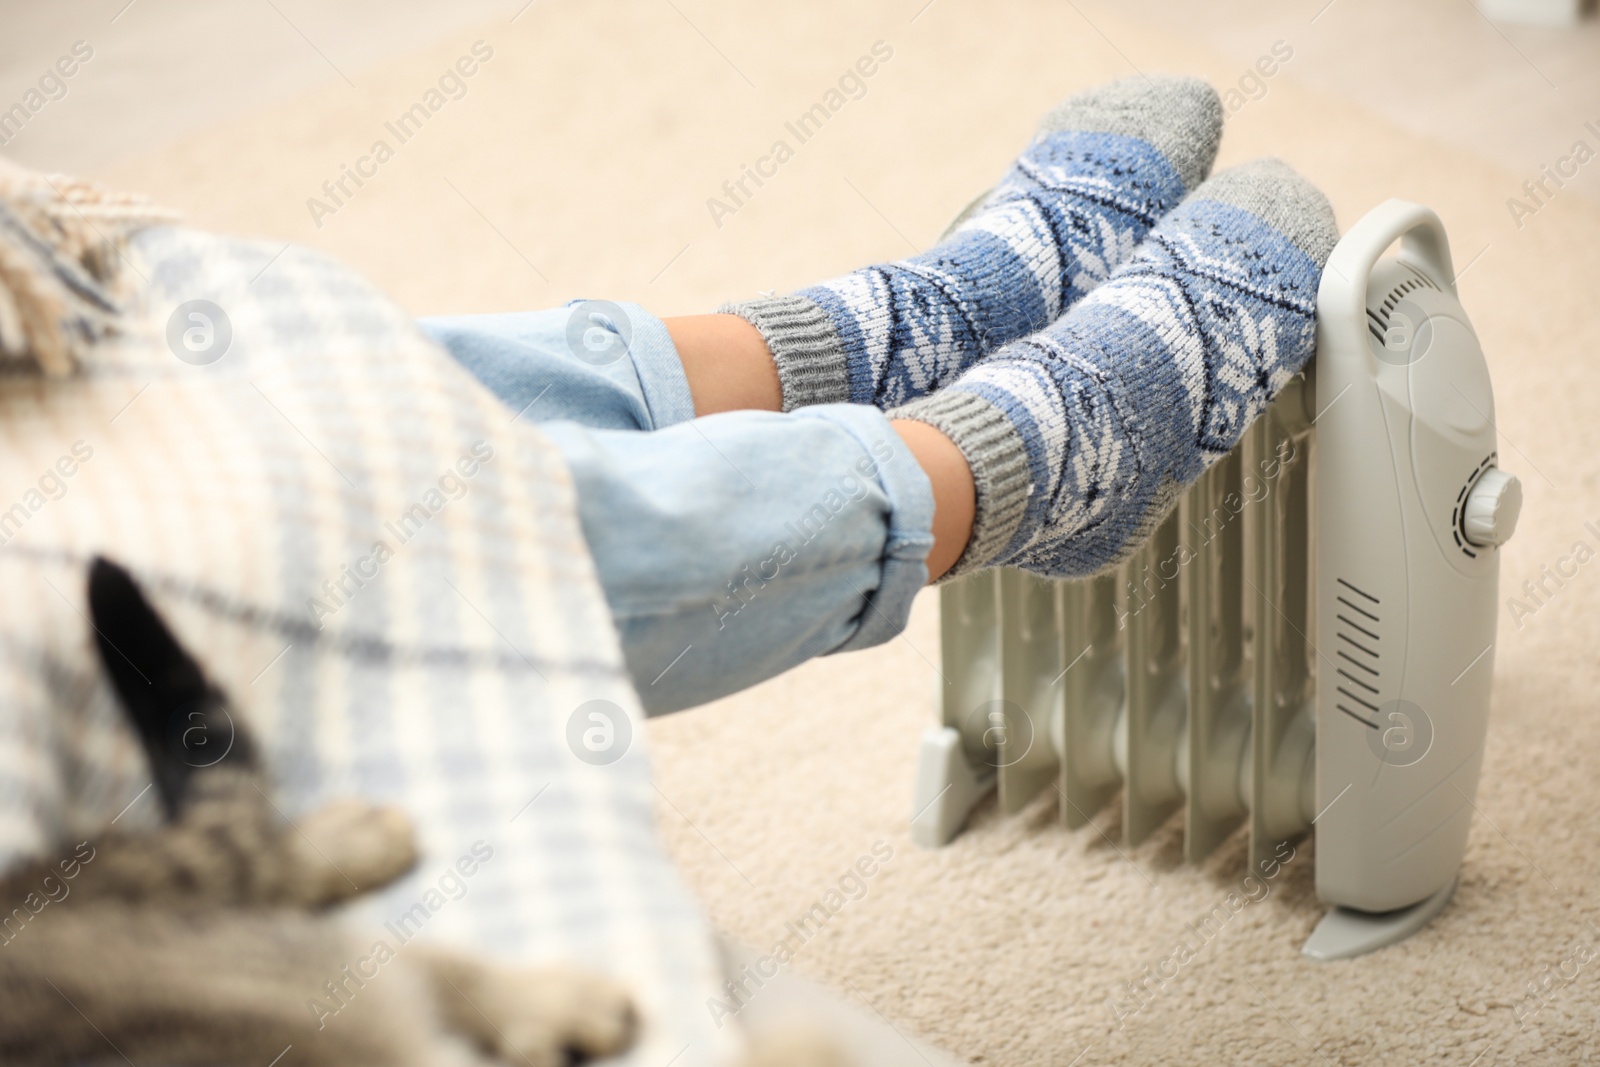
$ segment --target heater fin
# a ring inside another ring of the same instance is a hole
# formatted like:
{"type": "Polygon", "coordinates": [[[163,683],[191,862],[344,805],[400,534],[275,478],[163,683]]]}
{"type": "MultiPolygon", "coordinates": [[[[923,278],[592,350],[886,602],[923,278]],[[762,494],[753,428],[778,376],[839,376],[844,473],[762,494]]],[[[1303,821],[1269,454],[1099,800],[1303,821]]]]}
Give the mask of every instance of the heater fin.
{"type": "Polygon", "coordinates": [[[1246,510],[1246,535],[1251,552],[1247,583],[1252,634],[1253,700],[1252,704],[1249,867],[1252,872],[1264,871],[1282,843],[1308,830],[1313,815],[1303,811],[1301,785],[1307,776],[1315,743],[1309,511],[1310,425],[1297,388],[1274,405],[1247,432],[1243,449],[1245,470],[1265,488],[1246,510]]]}
{"type": "Polygon", "coordinates": [[[1180,505],[1182,532],[1189,553],[1183,574],[1188,698],[1185,859],[1198,864],[1242,824],[1247,813],[1248,794],[1240,788],[1240,768],[1251,740],[1250,677],[1245,649],[1244,491],[1242,454],[1236,449],[1206,471],[1180,505]]]}
{"type": "Polygon", "coordinates": [[[1061,818],[1069,828],[1081,827],[1116,794],[1121,782],[1114,751],[1118,711],[1124,704],[1126,681],[1121,633],[1118,627],[1116,600],[1117,573],[1082,581],[1061,583],[1058,587],[1063,659],[1059,790],[1061,818]]]}
{"type": "Polygon", "coordinates": [[[1124,838],[1129,845],[1138,845],[1162,825],[1184,801],[1177,773],[1184,725],[1187,682],[1182,656],[1180,603],[1178,515],[1175,510],[1131,560],[1123,614],[1127,629],[1127,700],[1118,744],[1124,777],[1124,838]]]}

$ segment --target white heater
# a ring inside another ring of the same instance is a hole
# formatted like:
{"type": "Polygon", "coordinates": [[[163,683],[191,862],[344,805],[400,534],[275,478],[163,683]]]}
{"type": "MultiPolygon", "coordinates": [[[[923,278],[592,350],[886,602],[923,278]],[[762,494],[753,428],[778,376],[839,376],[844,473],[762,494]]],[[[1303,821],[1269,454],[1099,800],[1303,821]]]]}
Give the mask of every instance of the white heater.
{"type": "Polygon", "coordinates": [[[1487,727],[1497,613],[1498,548],[1512,533],[1521,503],[1519,482],[1497,467],[1493,398],[1484,356],[1458,300],[1446,235],[1432,210],[1393,199],[1368,214],[1337,244],[1318,293],[1318,349],[1314,362],[1249,429],[1241,445],[1202,476],[1146,545],[1114,572],[1086,581],[1047,581],[1019,571],[990,571],[952,582],[942,590],[943,722],[923,735],[913,816],[913,838],[929,848],[947,844],[991,788],[1008,814],[1050,788],[1068,826],[1081,826],[1120,792],[1125,841],[1136,845],[1183,808],[1186,859],[1199,862],[1233,832],[1246,828],[1250,871],[1272,871],[1280,845],[1314,829],[1317,895],[1331,908],[1303,949],[1318,960],[1356,956],[1402,939],[1426,924],[1450,900],[1464,853],[1487,727]]]}

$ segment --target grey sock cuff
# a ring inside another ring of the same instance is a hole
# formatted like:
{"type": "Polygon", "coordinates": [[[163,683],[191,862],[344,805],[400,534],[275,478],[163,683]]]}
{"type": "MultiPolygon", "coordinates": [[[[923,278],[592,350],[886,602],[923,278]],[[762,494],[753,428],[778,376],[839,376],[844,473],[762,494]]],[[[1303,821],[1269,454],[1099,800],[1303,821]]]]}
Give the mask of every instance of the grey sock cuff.
{"type": "Polygon", "coordinates": [[[888,418],[921,421],[939,430],[954,442],[970,464],[976,488],[976,511],[972,534],[966,549],[944,579],[956,577],[989,564],[1012,539],[1021,523],[1032,488],[1028,455],[1020,435],[1001,409],[978,395],[947,389],[886,412],[888,418]]]}
{"type": "Polygon", "coordinates": [[[779,374],[784,412],[816,404],[849,402],[850,388],[845,351],[837,330],[821,306],[804,297],[790,295],[724,304],[715,313],[738,315],[753,325],[766,342],[779,374]]]}

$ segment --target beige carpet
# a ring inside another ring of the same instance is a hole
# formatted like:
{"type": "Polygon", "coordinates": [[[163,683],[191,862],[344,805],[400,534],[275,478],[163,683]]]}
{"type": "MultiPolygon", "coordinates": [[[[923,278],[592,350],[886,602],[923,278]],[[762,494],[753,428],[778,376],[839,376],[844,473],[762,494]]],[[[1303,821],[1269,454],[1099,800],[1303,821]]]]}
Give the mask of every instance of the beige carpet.
{"type": "MultiPolygon", "coordinates": [[[[1298,945],[1316,919],[1310,851],[1120,1030],[1108,1005],[1243,873],[1237,842],[1203,870],[1183,867],[1176,832],[1126,851],[1092,828],[1067,833],[1041,808],[1002,822],[988,809],[952,848],[931,854],[911,847],[906,831],[917,733],[934,717],[937,603],[924,596],[906,636],[879,650],[814,664],[740,697],[652,725],[665,834],[718,924],[746,944],[769,945],[880,840],[894,852],[867,888],[800,951],[795,967],[973,1061],[1004,1064],[1327,1063],[1576,1063],[1597,1056],[1600,988],[1590,946],[1600,944],[1595,766],[1600,765],[1599,562],[1584,568],[1520,626],[1503,611],[1491,742],[1461,889],[1452,907],[1419,938],[1373,957],[1329,966],[1303,961],[1298,945]],[[1546,979],[1549,1003],[1528,1019],[1527,985],[1546,979]]],[[[826,3],[755,9],[702,0],[583,3],[559,0],[378,68],[121,166],[102,176],[149,191],[207,226],[316,244],[363,268],[418,313],[539,307],[578,295],[636,299],[663,313],[701,310],[726,297],[792,286],[928,242],[957,208],[998,174],[1044,108],[1069,91],[1140,68],[1191,71],[1236,84],[1244,66],[1092,7],[1093,26],[1069,4],[826,3]],[[894,54],[825,128],[719,228],[705,204],[881,39],[894,54]],[[336,213],[313,226],[305,201],[352,163],[480,37],[494,57],[336,213]]],[[[1585,521],[1600,521],[1600,212],[1584,198],[1560,196],[1517,229],[1504,204],[1528,175],[1502,173],[1295,84],[1291,68],[1230,120],[1223,162],[1276,152],[1325,187],[1346,224],[1389,195],[1421,200],[1442,213],[1466,273],[1461,286],[1496,375],[1503,460],[1528,489],[1521,531],[1503,555],[1506,595],[1582,540],[1600,549],[1585,521]]]]}

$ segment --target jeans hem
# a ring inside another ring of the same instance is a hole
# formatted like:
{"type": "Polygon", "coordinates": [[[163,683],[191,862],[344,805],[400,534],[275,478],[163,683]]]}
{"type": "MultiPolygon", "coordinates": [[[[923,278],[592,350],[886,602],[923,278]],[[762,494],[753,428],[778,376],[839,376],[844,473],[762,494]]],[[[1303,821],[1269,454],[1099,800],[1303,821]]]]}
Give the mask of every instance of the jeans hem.
{"type": "Polygon", "coordinates": [[[620,303],[632,323],[633,331],[629,351],[652,422],[651,429],[662,429],[695,418],[692,394],[676,347],[663,321],[635,303],[620,303]]]}
{"type": "Polygon", "coordinates": [[[870,406],[851,404],[831,404],[808,407],[789,414],[793,418],[818,418],[838,424],[855,438],[876,463],[876,475],[890,501],[890,512],[878,587],[866,594],[857,631],[827,654],[857,650],[887,642],[904,631],[915,596],[928,582],[926,558],[933,544],[932,524],[934,505],[932,487],[926,475],[881,411],[870,406]]]}

